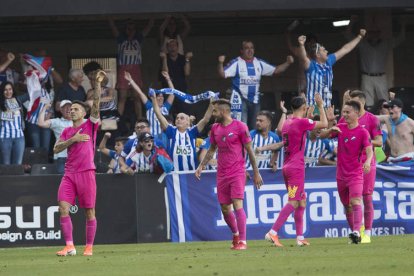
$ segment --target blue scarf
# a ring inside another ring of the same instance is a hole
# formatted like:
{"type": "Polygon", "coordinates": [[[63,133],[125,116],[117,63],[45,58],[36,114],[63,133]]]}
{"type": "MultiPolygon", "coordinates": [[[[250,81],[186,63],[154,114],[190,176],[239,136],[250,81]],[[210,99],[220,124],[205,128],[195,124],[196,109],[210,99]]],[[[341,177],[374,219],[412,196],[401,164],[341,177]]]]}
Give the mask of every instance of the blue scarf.
{"type": "Polygon", "coordinates": [[[152,95],[161,93],[162,94],[174,94],[179,100],[189,104],[193,104],[203,100],[206,100],[211,98],[218,99],[219,97],[219,93],[211,91],[207,91],[197,95],[192,95],[182,92],[178,90],[169,88],[165,88],[158,90],[157,90],[150,88],[149,91],[149,96],[151,97],[152,95]]]}
{"type": "Polygon", "coordinates": [[[400,117],[397,122],[394,122],[390,116],[389,120],[391,125],[392,131],[392,135],[396,134],[395,133],[396,126],[397,126],[406,120],[408,117],[407,115],[402,113],[400,117]]]}

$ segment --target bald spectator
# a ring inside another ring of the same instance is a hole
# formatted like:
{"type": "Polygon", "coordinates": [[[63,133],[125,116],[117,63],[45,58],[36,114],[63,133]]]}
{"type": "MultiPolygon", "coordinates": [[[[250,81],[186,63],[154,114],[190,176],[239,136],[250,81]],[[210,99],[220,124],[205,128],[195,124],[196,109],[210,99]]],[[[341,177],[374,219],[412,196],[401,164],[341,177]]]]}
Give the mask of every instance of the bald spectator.
{"type": "Polygon", "coordinates": [[[84,78],[84,74],[81,69],[77,69],[71,68],[68,75],[69,81],[62,86],[58,93],[56,102],[55,107],[56,111],[60,111],[60,105],[63,100],[68,100],[72,102],[76,100],[84,102],[86,101],[86,92],[83,86],[81,85],[84,78]]]}

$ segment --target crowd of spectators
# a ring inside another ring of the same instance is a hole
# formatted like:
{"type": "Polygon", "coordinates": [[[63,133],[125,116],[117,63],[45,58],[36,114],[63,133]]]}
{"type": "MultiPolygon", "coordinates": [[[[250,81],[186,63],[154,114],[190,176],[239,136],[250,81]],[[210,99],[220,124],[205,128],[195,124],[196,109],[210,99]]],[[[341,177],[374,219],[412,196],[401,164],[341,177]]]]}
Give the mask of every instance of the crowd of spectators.
{"type": "MultiPolygon", "coordinates": [[[[404,27],[397,40],[381,41],[378,28],[360,29],[353,36],[354,16],[346,34],[350,41],[331,55],[314,35],[297,35],[297,46],[293,46],[292,39],[297,22],[288,28],[286,37],[292,56],[288,55],[285,62],[276,66],[256,57],[253,41],[241,42],[240,55],[225,65],[225,56],[218,56],[218,72],[210,72],[220,77],[232,79],[232,92],[230,96],[233,116],[248,124],[258,167],[279,170],[283,164],[283,144],[280,136],[283,123],[289,115],[288,107],[283,101],[277,104],[282,112],[276,127],[275,111],[260,109],[260,77],[279,75],[298,59],[298,94],[306,98],[309,106],[308,119],[319,120],[318,109],[314,107],[313,97],[318,91],[322,96],[330,126],[336,124],[339,114],[334,114],[335,109],[331,104],[332,94],[333,64],[355,48],[359,48],[361,58],[362,90],[365,96],[368,109],[378,115],[383,136],[383,147],[378,149],[379,161],[404,162],[414,159],[414,121],[403,114],[403,102],[392,93],[385,93],[386,83],[379,87],[373,87],[373,83],[378,84],[377,78],[383,79],[385,70],[382,62],[391,49],[399,44],[404,36],[404,27]],[[373,64],[367,61],[375,51],[380,51],[379,64],[373,64]],[[374,101],[379,102],[376,109],[374,101]]],[[[177,171],[195,170],[209,146],[208,132],[211,125],[211,102],[204,116],[195,124],[189,104],[170,94],[157,93],[149,95],[143,91],[141,46],[144,39],[153,27],[154,19],[150,20],[142,31],[137,31],[135,22],[128,20],[122,32],[111,18],[109,24],[118,44],[117,69],[117,80],[114,88],[107,78],[102,83],[100,110],[101,125],[98,133],[99,151],[111,158],[105,173],[144,173],[157,171],[154,155],[166,155],[177,171]],[[125,123],[125,105],[129,95],[134,101],[136,121],[131,131],[125,123]]],[[[56,141],[64,128],[72,126],[71,105],[72,101],[81,101],[91,106],[95,83],[92,76],[103,67],[95,61],[87,63],[81,68],[71,68],[68,73],[68,81],[63,83],[61,75],[52,67],[50,58],[44,50],[35,51],[33,56],[19,54],[23,73],[19,74],[8,66],[15,61],[17,55],[1,49],[0,54],[0,153],[0,164],[22,164],[24,147],[41,148],[51,152],[51,130],[56,141]],[[86,75],[92,88],[87,92],[81,84],[86,75]],[[23,86],[24,94],[16,96],[15,85],[23,86]],[[39,63],[38,68],[32,61],[39,63]],[[32,76],[37,75],[34,83],[32,76]],[[46,73],[42,75],[42,67],[46,73]]],[[[167,16],[159,28],[160,54],[160,80],[163,87],[188,92],[186,77],[190,76],[193,53],[185,51],[184,42],[191,29],[188,19],[183,16],[176,18],[167,16]],[[176,27],[179,20],[184,28],[176,27]]],[[[336,139],[319,139],[319,129],[306,133],[305,164],[310,167],[336,164],[336,139]]],[[[67,155],[65,151],[52,156],[59,173],[63,173],[67,155]]],[[[217,165],[214,157],[209,163],[207,169],[215,170],[217,165]]]]}

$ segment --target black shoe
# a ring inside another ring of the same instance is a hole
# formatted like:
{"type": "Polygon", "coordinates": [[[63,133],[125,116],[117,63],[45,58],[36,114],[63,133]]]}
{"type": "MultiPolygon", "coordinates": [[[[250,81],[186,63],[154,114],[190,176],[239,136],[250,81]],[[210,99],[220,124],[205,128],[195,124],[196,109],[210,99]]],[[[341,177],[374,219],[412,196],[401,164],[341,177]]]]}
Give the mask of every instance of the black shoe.
{"type": "Polygon", "coordinates": [[[349,234],[349,238],[353,244],[357,244],[361,242],[361,237],[360,237],[358,232],[352,232],[349,234]]]}

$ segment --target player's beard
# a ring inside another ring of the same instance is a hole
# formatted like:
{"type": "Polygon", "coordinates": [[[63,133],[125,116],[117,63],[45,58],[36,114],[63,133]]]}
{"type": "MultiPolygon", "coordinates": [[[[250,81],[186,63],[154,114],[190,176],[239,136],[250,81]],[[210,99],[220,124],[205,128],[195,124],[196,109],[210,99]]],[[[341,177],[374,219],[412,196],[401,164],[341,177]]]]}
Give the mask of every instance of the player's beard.
{"type": "Polygon", "coordinates": [[[218,123],[222,123],[224,121],[224,117],[222,116],[216,116],[215,118],[215,122],[218,123]]]}

